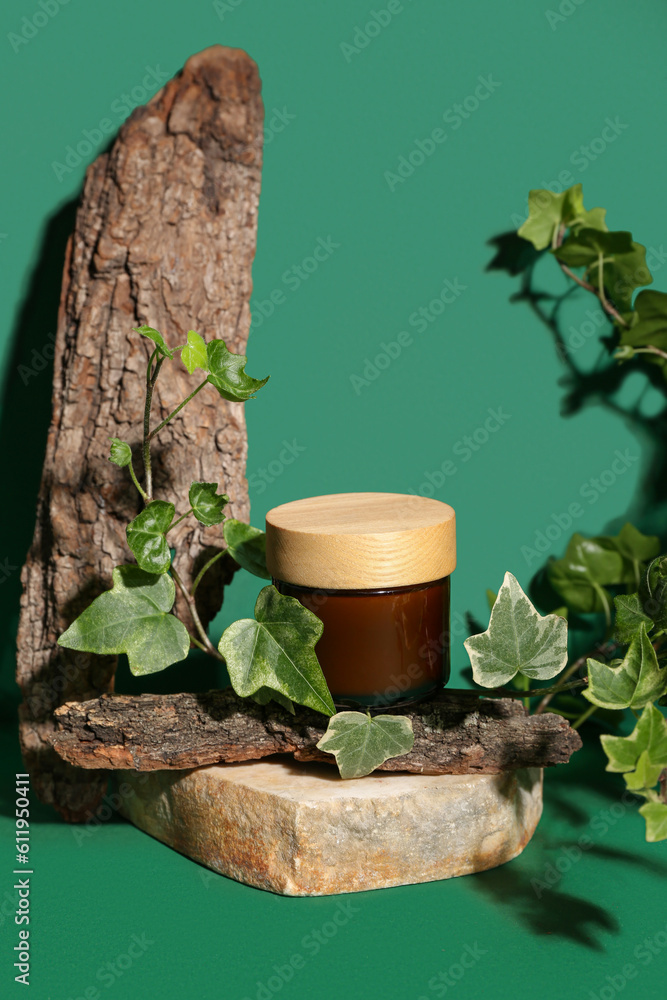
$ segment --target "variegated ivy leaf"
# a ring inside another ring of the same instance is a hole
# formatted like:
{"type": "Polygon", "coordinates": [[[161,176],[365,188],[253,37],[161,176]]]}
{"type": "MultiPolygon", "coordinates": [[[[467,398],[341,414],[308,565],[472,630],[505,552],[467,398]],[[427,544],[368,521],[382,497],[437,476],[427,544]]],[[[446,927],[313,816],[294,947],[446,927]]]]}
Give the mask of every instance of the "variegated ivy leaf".
{"type": "Polygon", "coordinates": [[[659,801],[652,801],[644,804],[639,810],[646,822],[646,840],[649,842],[657,842],[667,839],[667,803],[659,801]]]}
{"type": "Polygon", "coordinates": [[[642,754],[647,753],[649,761],[661,768],[667,767],[667,721],[658,708],[649,703],[644,709],[631,734],[627,738],[605,734],[600,737],[603,748],[608,758],[607,771],[623,773],[634,770],[642,754]]]}
{"type": "Polygon", "coordinates": [[[373,717],[362,712],[344,711],[333,716],[329,721],[327,731],[317,744],[318,748],[335,756],[341,778],[345,779],[362,777],[369,774],[388,759],[408,753],[415,743],[411,720],[403,716],[380,715],[373,717]]]}
{"type": "Polygon", "coordinates": [[[113,587],[94,600],[58,639],[59,646],[101,654],[127,654],[131,672],[137,676],[157,672],[186,657],[190,646],[190,638],[184,625],[170,613],[175,598],[175,585],[169,574],[148,574],[135,565],[124,565],[113,569],[113,587]]]}
{"type": "Polygon", "coordinates": [[[659,668],[655,650],[647,633],[645,624],[642,622],[622,662],[616,665],[607,664],[588,658],[588,686],[583,693],[590,702],[600,707],[615,709],[628,708],[639,709],[656,700],[667,692],[667,667],[659,668]]]}
{"type": "Polygon", "coordinates": [[[567,621],[553,614],[541,616],[523,591],[515,577],[508,571],[492,608],[489,627],[486,632],[468,638],[464,644],[470,658],[475,682],[490,689],[506,684],[518,673],[537,680],[545,680],[556,676],[567,665],[567,621]]]}
{"type": "Polygon", "coordinates": [[[225,658],[231,683],[239,697],[248,697],[268,688],[297,703],[331,716],[336,711],[314,649],[323,632],[322,622],[294,598],[280,594],[276,588],[270,585],[261,590],[256,602],[254,619],[242,619],[231,624],[222,635],[219,646],[220,653],[225,658]]]}

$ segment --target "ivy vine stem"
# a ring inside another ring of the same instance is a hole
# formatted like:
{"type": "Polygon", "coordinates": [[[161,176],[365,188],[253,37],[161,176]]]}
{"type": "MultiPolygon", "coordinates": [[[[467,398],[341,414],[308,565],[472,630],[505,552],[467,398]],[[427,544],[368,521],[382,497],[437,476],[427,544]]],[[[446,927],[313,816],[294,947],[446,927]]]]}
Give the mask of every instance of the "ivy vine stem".
{"type": "Polygon", "coordinates": [[[198,386],[157,426],[153,430],[149,432],[148,437],[149,441],[187,405],[204,387],[209,382],[206,378],[202,383],[198,386]]]}
{"type": "Polygon", "coordinates": [[[572,729],[576,730],[591,716],[597,711],[598,706],[591,704],[571,725],[572,729]]]}
{"type": "Polygon", "coordinates": [[[483,692],[485,697],[507,697],[515,699],[528,699],[548,694],[554,694],[564,690],[568,690],[580,687],[586,686],[588,682],[587,679],[580,679],[567,683],[554,685],[553,687],[547,688],[539,688],[531,690],[520,690],[500,687],[483,692]]]}
{"type": "Polygon", "coordinates": [[[213,564],[224,555],[226,550],[221,550],[206,562],[197,575],[191,586],[190,593],[193,598],[200,583],[204,575],[213,564]]]}
{"type": "MultiPolygon", "coordinates": [[[[558,261],[560,267],[564,274],[585,290],[594,294],[601,304],[606,313],[620,326],[627,328],[628,324],[614,306],[611,305],[605,296],[602,283],[602,263],[600,263],[601,274],[600,277],[600,292],[591,284],[578,276],[566,265],[562,262],[558,261]]],[[[562,245],[566,228],[562,223],[555,231],[555,239],[553,243],[554,250],[562,245]]]]}
{"type": "Polygon", "coordinates": [[[152,471],[150,449],[150,420],[153,392],[164,359],[163,355],[158,357],[159,352],[157,348],[152,352],[147,366],[143,432],[143,454],[146,486],[144,499],[147,504],[153,500],[152,491],[152,471]]]}
{"type": "Polygon", "coordinates": [[[194,597],[188,591],[175,568],[171,566],[171,574],[175,582],[187,603],[195,626],[201,638],[204,650],[218,660],[224,662],[224,659],[212,643],[205,630],[202,623],[197,610],[194,597]]]}

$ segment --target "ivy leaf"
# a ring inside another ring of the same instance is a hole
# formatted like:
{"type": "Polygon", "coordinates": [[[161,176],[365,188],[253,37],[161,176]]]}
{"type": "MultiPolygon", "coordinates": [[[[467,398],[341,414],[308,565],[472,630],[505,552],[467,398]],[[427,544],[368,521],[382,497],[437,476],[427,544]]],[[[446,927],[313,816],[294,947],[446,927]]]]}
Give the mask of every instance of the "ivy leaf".
{"type": "Polygon", "coordinates": [[[232,557],[242,568],[263,579],[272,579],[266,565],[266,536],[263,531],[235,519],[230,519],[225,522],[223,529],[224,537],[227,545],[227,549],[232,557]]]}
{"type": "Polygon", "coordinates": [[[323,632],[322,622],[294,598],[280,594],[275,587],[270,585],[262,589],[257,599],[254,619],[242,619],[231,624],[222,635],[219,646],[220,653],[225,658],[232,686],[240,697],[248,697],[267,687],[297,703],[309,707],[326,715],[334,715],[334,705],[314,649],[323,632]]]}
{"type": "Polygon", "coordinates": [[[571,233],[561,246],[552,251],[558,260],[570,267],[586,267],[588,281],[599,291],[601,274],[603,286],[623,311],[630,310],[634,290],[638,287],[652,283],[652,279],[646,263],[644,246],[633,241],[631,233],[625,231],[607,232],[594,228],[583,227],[571,233]]]}
{"type": "Polygon", "coordinates": [[[646,821],[646,840],[649,842],[657,842],[667,839],[667,804],[662,802],[647,802],[638,810],[646,821]]]}
{"type": "Polygon", "coordinates": [[[646,753],[650,762],[662,768],[667,766],[667,720],[655,705],[649,703],[644,709],[631,734],[626,737],[613,736],[605,734],[600,737],[603,749],[608,758],[607,771],[621,773],[634,770],[641,755],[646,753]]]}
{"type": "Polygon", "coordinates": [[[230,352],[222,340],[217,339],[208,343],[207,348],[208,372],[208,380],[218,391],[222,398],[236,402],[242,402],[252,398],[257,391],[268,381],[268,377],[259,381],[245,374],[246,355],[237,355],[230,352]]]}
{"type": "Polygon", "coordinates": [[[667,628],[667,558],[661,557],[653,560],[647,569],[640,585],[638,595],[645,613],[649,614],[655,625],[662,630],[667,628]]]}
{"type": "Polygon", "coordinates": [[[187,335],[187,344],[182,348],[181,355],[181,360],[191,375],[198,368],[208,371],[208,360],[206,344],[204,340],[197,332],[190,330],[187,335]]]}
{"type": "Polygon", "coordinates": [[[160,354],[164,357],[170,359],[173,357],[173,353],[167,346],[160,332],[149,326],[144,325],[132,329],[137,332],[153,341],[156,345],[160,354]]]}
{"type": "Polygon", "coordinates": [[[552,586],[563,599],[571,610],[580,613],[589,613],[600,612],[611,607],[611,595],[604,589],[605,585],[613,585],[621,582],[623,574],[623,559],[617,551],[607,548],[597,539],[587,539],[575,532],[570,541],[564,557],[559,560],[551,560],[547,567],[547,575],[552,586]]]}
{"type": "Polygon", "coordinates": [[[255,702],[261,705],[265,705],[272,700],[279,704],[293,715],[295,715],[295,709],[291,700],[278,692],[274,691],[268,687],[261,687],[255,694],[251,696],[255,702]]]}
{"type": "Polygon", "coordinates": [[[639,586],[641,581],[641,574],[644,563],[656,557],[660,551],[660,539],[656,536],[648,536],[643,534],[628,522],[622,528],[618,535],[607,538],[607,543],[622,555],[624,562],[623,582],[639,586]]]}
{"type": "Polygon", "coordinates": [[[556,615],[540,615],[511,573],[506,573],[492,610],[488,630],[467,639],[464,645],[470,657],[474,681],[485,687],[497,687],[507,683],[519,672],[528,677],[540,680],[551,679],[567,665],[567,622],[556,615]]]}
{"type": "Polygon", "coordinates": [[[638,594],[620,595],[614,598],[614,602],[616,610],[614,633],[615,640],[621,644],[629,644],[639,630],[641,623],[645,625],[647,633],[653,628],[653,622],[649,615],[645,614],[643,606],[638,594]]]}
{"type": "Polygon", "coordinates": [[[556,194],[548,190],[540,189],[530,191],[528,200],[529,210],[529,217],[518,230],[518,235],[532,243],[537,250],[542,250],[552,244],[556,228],[562,224],[577,231],[583,226],[606,231],[605,219],[605,210],[600,208],[592,209],[589,213],[584,209],[581,183],[577,184],[563,192],[556,194]]]}
{"type": "Polygon", "coordinates": [[[126,532],[128,544],[140,567],[148,573],[166,573],[171,563],[171,554],[165,535],[173,520],[175,508],[172,503],[157,500],[149,503],[139,515],[127,525],[126,532]]]}
{"type": "MultiPolygon", "coordinates": [[[[636,322],[630,327],[621,331],[620,344],[636,348],[652,345],[663,350],[667,350],[667,293],[645,290],[638,294],[634,306],[637,316],[636,322]]],[[[656,360],[663,362],[656,355],[656,360]]]]}
{"type": "Polygon", "coordinates": [[[667,667],[661,669],[658,664],[656,654],[650,639],[647,634],[645,624],[641,623],[638,632],[633,639],[623,661],[617,666],[602,663],[593,659],[588,659],[588,687],[582,693],[590,702],[603,708],[641,708],[662,696],[667,690],[667,667]]]}
{"type": "Polygon", "coordinates": [[[229,495],[216,493],[217,483],[193,482],[189,491],[189,501],[196,519],[201,523],[207,526],[219,524],[226,518],[222,510],[229,502],[229,495]]]}
{"type": "Polygon", "coordinates": [[[124,467],[130,464],[132,460],[132,453],[129,445],[116,437],[110,437],[111,445],[109,459],[110,461],[120,467],[124,467]]]}
{"type": "Polygon", "coordinates": [[[640,756],[635,770],[624,775],[627,788],[638,794],[651,789],[656,785],[663,769],[663,765],[656,765],[651,762],[648,752],[644,751],[640,756]]]}
{"type": "Polygon", "coordinates": [[[160,671],[187,656],[191,640],[184,625],[170,613],[175,597],[174,581],[167,575],[146,573],[136,565],[124,565],[113,569],[113,588],[95,599],[58,639],[59,646],[105,655],[126,653],[131,671],[136,676],[160,671]]]}
{"type": "Polygon", "coordinates": [[[318,748],[335,756],[341,778],[345,779],[362,777],[369,774],[386,760],[408,753],[413,748],[414,736],[411,720],[403,716],[379,715],[373,718],[361,712],[345,711],[331,717],[326,732],[317,744],[318,748]]]}

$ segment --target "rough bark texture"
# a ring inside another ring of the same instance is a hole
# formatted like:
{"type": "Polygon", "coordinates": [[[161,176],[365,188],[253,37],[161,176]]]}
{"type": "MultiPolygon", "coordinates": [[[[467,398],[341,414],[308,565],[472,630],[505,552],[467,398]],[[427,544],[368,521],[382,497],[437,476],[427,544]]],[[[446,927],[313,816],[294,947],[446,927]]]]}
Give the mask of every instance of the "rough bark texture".
{"type": "MultiPolygon", "coordinates": [[[[115,660],[57,648],[56,638],[91,600],[110,585],[112,566],[131,559],[125,540],[125,524],[139,511],[139,500],[126,472],[108,463],[109,436],[116,435],[134,446],[136,470],[141,471],[140,448],[144,384],[149,342],[131,330],[144,322],[161,329],[171,345],[182,343],[189,328],[224,339],[232,351],[243,354],[250,322],[251,264],[255,249],[261,166],[263,111],[257,67],[243,51],[214,46],[189,59],[182,72],[128,119],[111,148],[90,166],[65,264],[55,357],[53,406],[33,543],[24,568],[17,677],[25,698],[21,713],[21,743],[36,793],[71,820],[84,818],[104,793],[106,777],[64,766],[49,744],[54,708],[66,701],[90,698],[112,688],[115,660]]],[[[189,485],[194,479],[219,482],[232,499],[231,515],[247,520],[246,431],[242,404],[226,403],[208,386],[154,441],[154,496],[175,500],[183,510],[189,485]]],[[[170,534],[177,548],[176,566],[186,582],[221,542],[220,527],[206,529],[189,518],[170,534]]],[[[198,384],[178,362],[165,365],[155,391],[153,426],[198,384]]],[[[208,622],[220,606],[223,580],[230,577],[230,560],[220,560],[197,592],[203,620],[208,622]]]]}
{"type": "MultiPolygon", "coordinates": [[[[326,728],[324,716],[299,707],[295,716],[273,704],[263,706],[237,697],[231,689],[203,694],[105,696],[89,702],[64,705],[55,712],[59,731],[51,737],[55,750],[68,762],[86,768],[153,770],[184,769],[217,763],[252,760],[278,753],[292,753],[297,760],[335,762],[333,756],[319,751],[315,745],[326,728]]],[[[411,753],[384,762],[382,770],[432,774],[460,774],[491,773],[526,767],[546,767],[567,761],[582,744],[579,736],[562,717],[550,713],[527,716],[521,704],[511,699],[482,699],[474,692],[448,690],[420,703],[393,711],[411,719],[416,740],[411,753]]]]}

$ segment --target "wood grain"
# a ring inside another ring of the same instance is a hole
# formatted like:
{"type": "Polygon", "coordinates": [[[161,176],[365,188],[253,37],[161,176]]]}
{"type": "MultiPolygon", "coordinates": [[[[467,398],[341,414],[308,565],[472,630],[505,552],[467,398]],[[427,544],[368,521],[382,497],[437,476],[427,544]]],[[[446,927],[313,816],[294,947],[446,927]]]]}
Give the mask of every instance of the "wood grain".
{"type": "MultiPolygon", "coordinates": [[[[292,753],[297,760],[335,763],[333,756],[319,751],[315,745],[326,729],[326,717],[299,707],[295,716],[271,703],[263,707],[228,690],[201,694],[105,696],[87,702],[66,704],[55,711],[59,731],[49,737],[58,754],[67,762],[83,768],[134,769],[142,771],[184,769],[210,764],[257,759],[277,753],[292,753]]],[[[427,774],[459,774],[492,773],[527,767],[547,767],[566,762],[581,745],[581,738],[562,717],[550,713],[528,716],[517,700],[480,698],[475,691],[444,690],[428,700],[391,712],[409,717],[416,737],[411,753],[385,762],[379,769],[427,774]]]]}
{"type": "Polygon", "coordinates": [[[450,506],[434,499],[407,494],[373,493],[343,493],[303,499],[281,505],[268,512],[266,519],[267,543],[267,566],[274,578],[293,584],[320,589],[374,589],[407,586],[439,580],[450,575],[456,566],[455,513],[450,506]]]}
{"type": "MultiPolygon", "coordinates": [[[[255,250],[262,153],[263,111],[257,67],[243,51],[214,46],[190,58],[182,71],[147,104],[134,110],[110,148],[89,167],[65,263],[55,354],[52,413],[33,541],[22,575],[23,591],[19,629],[17,679],[24,696],[20,720],[21,746],[36,793],[72,821],[87,816],[105,792],[106,777],[66,767],[50,746],[54,708],[66,701],[88,699],[112,688],[116,659],[59,649],[56,638],[111,581],[112,566],[132,560],[125,539],[125,525],[140,509],[126,471],[108,463],[109,436],[117,436],[133,445],[136,467],[141,470],[139,451],[148,343],[131,330],[144,322],[159,328],[172,345],[183,342],[188,329],[226,340],[231,350],[244,354],[250,319],[251,265],[255,250]]],[[[216,481],[231,496],[231,516],[247,520],[249,511],[245,466],[247,447],[243,405],[224,402],[208,387],[158,437],[154,451],[155,496],[184,503],[191,480],[216,481]]],[[[170,535],[178,551],[176,566],[187,583],[206,558],[222,547],[220,527],[206,528],[189,518],[170,535]]],[[[166,364],[156,388],[154,415],[166,415],[194,386],[184,367],[166,364]]],[[[233,572],[232,561],[222,559],[197,591],[201,615],[206,623],[220,607],[223,585],[233,572]]]]}

